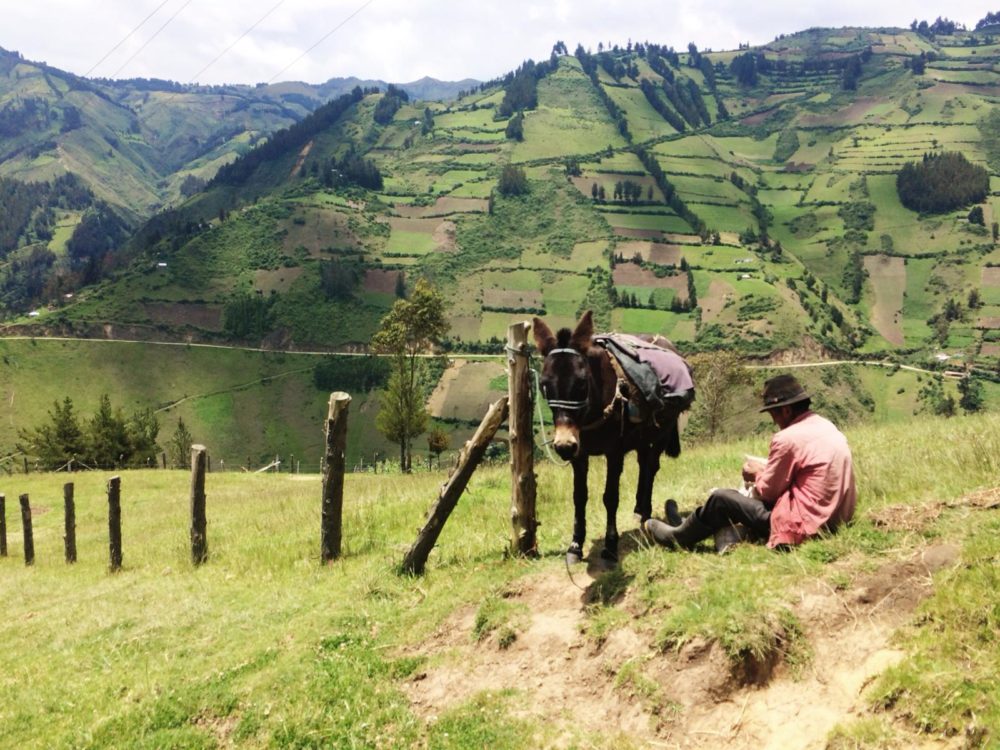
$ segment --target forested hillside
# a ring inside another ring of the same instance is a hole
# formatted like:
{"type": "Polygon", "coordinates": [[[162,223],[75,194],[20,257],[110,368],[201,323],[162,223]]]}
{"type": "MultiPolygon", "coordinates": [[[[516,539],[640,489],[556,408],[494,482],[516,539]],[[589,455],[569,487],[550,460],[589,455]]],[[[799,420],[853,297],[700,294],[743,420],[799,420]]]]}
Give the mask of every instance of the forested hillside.
{"type": "Polygon", "coordinates": [[[996,249],[1000,116],[994,114],[1000,52],[988,26],[975,31],[918,22],[912,29],[812,29],[757,48],[720,52],[643,43],[588,50],[558,42],[541,62],[528,61],[504,77],[467,89],[452,103],[421,102],[399,90],[358,86],[226,167],[180,208],[157,216],[106,260],[116,278],[76,294],[71,303],[42,312],[37,321],[51,330],[90,335],[110,323],[127,337],[240,341],[277,347],[363,349],[383,312],[420,276],[434,281],[451,299],[451,348],[495,351],[510,320],[541,313],[559,326],[591,307],[602,327],[663,333],[692,350],[732,347],[759,356],[793,348],[865,355],[891,351],[925,361],[933,354],[973,363],[985,374],[995,372],[1000,354],[1000,250],[996,249]],[[946,196],[927,165],[968,165],[968,186],[945,175],[946,196]]]}

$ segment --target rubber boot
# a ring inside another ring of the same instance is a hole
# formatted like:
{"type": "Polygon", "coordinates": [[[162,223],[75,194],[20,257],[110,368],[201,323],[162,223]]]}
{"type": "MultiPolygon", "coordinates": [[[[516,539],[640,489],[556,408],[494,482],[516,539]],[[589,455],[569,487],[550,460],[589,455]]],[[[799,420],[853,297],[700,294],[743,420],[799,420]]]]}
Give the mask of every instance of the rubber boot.
{"type": "Polygon", "coordinates": [[[715,532],[714,537],[715,548],[718,554],[723,554],[736,545],[750,539],[750,533],[748,529],[741,524],[729,524],[715,532]]]}
{"type": "Polygon", "coordinates": [[[664,506],[664,515],[668,524],[672,526],[680,526],[683,522],[683,517],[680,515],[677,501],[671,498],[666,500],[664,506]]]}
{"type": "Polygon", "coordinates": [[[657,544],[673,549],[677,547],[690,550],[700,541],[713,535],[713,529],[697,519],[695,514],[691,514],[678,526],[672,526],[656,519],[649,519],[643,527],[649,537],[653,539],[657,544]]]}

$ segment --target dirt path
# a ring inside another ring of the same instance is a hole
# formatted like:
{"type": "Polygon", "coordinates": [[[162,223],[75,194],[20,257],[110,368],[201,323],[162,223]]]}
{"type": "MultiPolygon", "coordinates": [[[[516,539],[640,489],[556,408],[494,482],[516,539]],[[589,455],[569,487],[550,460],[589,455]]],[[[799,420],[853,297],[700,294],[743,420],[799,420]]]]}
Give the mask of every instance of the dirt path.
{"type": "Polygon", "coordinates": [[[299,154],[296,162],[289,175],[289,179],[296,177],[304,162],[313,147],[313,142],[311,139],[302,149],[299,154]]]}
{"type": "MultiPolygon", "coordinates": [[[[514,642],[502,650],[496,634],[482,641],[474,641],[475,606],[458,612],[418,649],[430,665],[405,685],[414,710],[430,719],[484,691],[513,690],[524,696],[520,711],[557,730],[556,747],[575,745],[579,732],[616,733],[642,747],[701,748],[824,748],[831,728],[867,714],[862,693],[877,675],[905,656],[891,645],[891,636],[931,591],[931,572],[957,563],[959,548],[945,544],[926,547],[911,558],[889,563],[871,573],[860,575],[848,590],[836,591],[823,582],[813,582],[797,594],[793,607],[805,630],[814,656],[805,673],[796,675],[779,663],[755,685],[735,677],[727,658],[713,642],[691,641],[678,653],[662,653],[654,647],[648,634],[629,626],[615,629],[602,644],[584,635],[589,591],[596,579],[585,572],[574,573],[576,587],[562,568],[522,579],[504,594],[506,600],[525,606],[514,642]],[[644,680],[662,695],[650,699],[649,691],[633,688],[644,680]],[[642,674],[638,682],[627,675],[642,674]]],[[[629,612],[645,608],[627,596],[617,606],[629,612]]],[[[884,523],[908,522],[905,512],[899,519],[881,519],[884,523]]]]}

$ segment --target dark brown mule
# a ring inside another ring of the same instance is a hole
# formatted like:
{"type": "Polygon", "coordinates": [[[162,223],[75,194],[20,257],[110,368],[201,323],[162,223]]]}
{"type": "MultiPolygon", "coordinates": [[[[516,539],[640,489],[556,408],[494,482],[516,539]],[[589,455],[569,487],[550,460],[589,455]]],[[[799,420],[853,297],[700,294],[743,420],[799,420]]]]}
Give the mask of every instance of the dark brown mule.
{"type": "Polygon", "coordinates": [[[568,562],[581,562],[586,532],[587,477],[590,455],[605,455],[607,469],[603,500],[607,516],[603,559],[617,561],[619,536],[616,519],[619,502],[619,482],[626,452],[636,450],[639,472],[634,511],[643,521],[651,516],[652,491],[662,452],[674,458],[681,453],[677,417],[689,406],[693,393],[643,422],[633,423],[626,414],[628,404],[618,393],[618,379],[606,348],[592,343],[593,329],[592,313],[587,311],[572,331],[565,327],[555,335],[541,319],[534,318],[533,329],[536,346],[544,359],[540,380],[541,390],[552,411],[554,424],[553,448],[560,457],[571,462],[573,469],[574,524],[572,542],[567,552],[568,562]]]}

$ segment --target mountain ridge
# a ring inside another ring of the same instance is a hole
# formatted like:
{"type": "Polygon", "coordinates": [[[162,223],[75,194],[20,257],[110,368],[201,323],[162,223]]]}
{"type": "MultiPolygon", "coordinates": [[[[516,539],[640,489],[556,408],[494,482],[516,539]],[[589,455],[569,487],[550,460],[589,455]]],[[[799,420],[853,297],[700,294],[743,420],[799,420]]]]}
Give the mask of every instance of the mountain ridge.
{"type": "Polygon", "coordinates": [[[123,314],[96,303],[100,288],[48,317],[60,329],[111,318],[118,324],[173,325],[196,339],[270,340],[296,346],[362,347],[401,284],[419,275],[433,279],[453,298],[451,346],[496,346],[511,315],[544,313],[564,325],[589,306],[606,327],[662,333],[695,350],[732,346],[763,355],[811,338],[829,350],[865,354],[893,351],[921,359],[942,348],[992,367],[998,355],[998,252],[989,231],[998,207],[995,171],[977,223],[963,210],[924,216],[904,208],[895,193],[894,174],[924,153],[958,149],[979,165],[994,163],[992,98],[1000,89],[996,74],[983,66],[1000,55],[988,34],[965,32],[928,37],[913,30],[843,27],[781,36],[761,49],[681,52],[647,43],[553,56],[470,90],[452,103],[417,102],[393,89],[376,94],[361,88],[327,124],[292,139],[307,120],[275,135],[266,149],[243,156],[241,181],[215,182],[176,212],[156,219],[122,255],[133,265],[112,287],[138,303],[123,314]],[[266,329],[246,328],[232,317],[246,293],[258,299],[266,329]],[[505,191],[506,168],[524,173],[519,189],[505,191]],[[159,262],[169,269],[154,280],[148,270],[159,262]],[[167,315],[162,305],[184,302],[167,315]]]}

